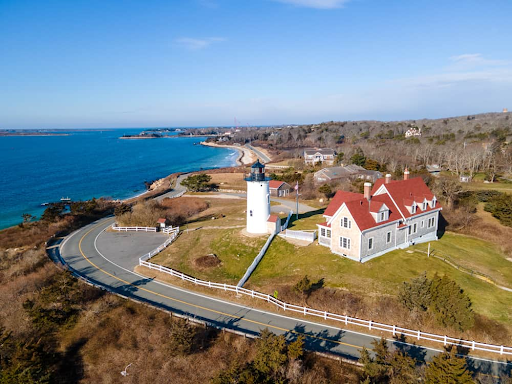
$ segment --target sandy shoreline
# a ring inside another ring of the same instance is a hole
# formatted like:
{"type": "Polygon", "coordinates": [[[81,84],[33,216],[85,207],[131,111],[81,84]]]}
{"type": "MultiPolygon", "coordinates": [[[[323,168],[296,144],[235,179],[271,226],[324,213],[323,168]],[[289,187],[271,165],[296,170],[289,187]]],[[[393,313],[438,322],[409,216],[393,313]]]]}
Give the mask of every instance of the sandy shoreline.
{"type": "Polygon", "coordinates": [[[247,148],[242,146],[228,145],[221,145],[213,143],[207,142],[202,142],[199,144],[206,146],[221,148],[228,148],[237,150],[239,152],[239,156],[237,159],[237,165],[247,165],[251,164],[255,162],[257,158],[257,156],[254,152],[247,148]]]}

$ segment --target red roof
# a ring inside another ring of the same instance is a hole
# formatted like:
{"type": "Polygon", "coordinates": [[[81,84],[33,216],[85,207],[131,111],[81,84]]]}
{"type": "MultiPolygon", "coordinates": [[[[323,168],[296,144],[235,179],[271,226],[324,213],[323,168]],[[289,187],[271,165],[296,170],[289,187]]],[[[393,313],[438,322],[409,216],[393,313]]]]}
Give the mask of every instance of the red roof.
{"type": "Polygon", "coordinates": [[[276,189],[277,189],[283,185],[285,183],[282,181],[274,180],[270,180],[269,183],[269,188],[276,189]]]}
{"type": "MultiPolygon", "coordinates": [[[[410,204],[414,201],[419,204],[416,214],[418,214],[440,208],[439,205],[432,209],[429,204],[424,212],[421,208],[424,199],[431,200],[434,196],[424,182],[422,178],[415,178],[407,180],[396,180],[384,185],[388,193],[384,193],[377,195],[373,195],[384,183],[386,179],[378,179],[372,190],[372,197],[370,202],[361,194],[342,191],[338,191],[324,212],[324,216],[331,217],[335,214],[344,203],[360,230],[363,231],[377,226],[413,216],[406,207],[406,204],[410,204]],[[389,210],[389,216],[388,220],[380,222],[376,222],[372,213],[377,213],[382,207],[384,203],[389,210]]],[[[327,226],[326,223],[322,223],[321,226],[327,226]]]]}
{"type": "MultiPolygon", "coordinates": [[[[405,218],[413,216],[406,207],[407,204],[409,207],[413,200],[414,201],[419,204],[419,208],[417,209],[416,214],[431,211],[440,207],[437,203],[435,208],[431,208],[428,203],[425,211],[421,210],[424,199],[431,200],[434,196],[421,177],[405,180],[396,180],[384,185],[384,186],[395,202],[398,208],[405,218]]],[[[377,182],[372,191],[373,194],[378,189],[377,182]]],[[[383,185],[382,181],[379,185],[383,185]]]]}
{"type": "Polygon", "coordinates": [[[329,224],[326,222],[318,224],[317,223],[318,226],[327,227],[331,227],[331,224],[329,224]]]}
{"type": "Polygon", "coordinates": [[[158,223],[166,223],[167,219],[163,218],[159,218],[157,222],[158,223]]]}
{"type": "Polygon", "coordinates": [[[270,222],[277,223],[277,222],[280,218],[276,215],[270,215],[268,218],[267,222],[270,222]]]}
{"type": "Polygon", "coordinates": [[[335,195],[324,212],[324,216],[333,216],[339,208],[345,202],[353,200],[357,200],[365,197],[361,194],[343,191],[337,191],[335,195]]]}

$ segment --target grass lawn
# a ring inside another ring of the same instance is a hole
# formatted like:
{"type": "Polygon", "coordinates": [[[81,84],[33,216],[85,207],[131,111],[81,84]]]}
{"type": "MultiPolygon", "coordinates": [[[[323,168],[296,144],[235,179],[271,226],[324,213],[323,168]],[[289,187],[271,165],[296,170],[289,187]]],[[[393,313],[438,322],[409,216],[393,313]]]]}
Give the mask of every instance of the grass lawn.
{"type": "Polygon", "coordinates": [[[486,183],[475,181],[474,181],[470,183],[464,183],[464,187],[468,189],[469,190],[494,190],[507,193],[511,193],[512,195],[512,183],[502,183],[498,182],[490,183],[486,183]]]}
{"type": "Polygon", "coordinates": [[[247,184],[242,173],[213,173],[208,175],[212,176],[211,177],[211,183],[214,183],[218,185],[220,189],[247,190],[247,184]]]}
{"type": "MultiPolygon", "coordinates": [[[[430,277],[437,273],[448,276],[459,284],[471,297],[475,311],[506,324],[512,325],[512,293],[501,290],[492,285],[457,270],[438,259],[427,258],[427,254],[413,250],[426,250],[426,244],[411,247],[406,250],[397,250],[362,264],[334,255],[326,248],[315,243],[305,247],[295,246],[280,238],[276,238],[250,280],[248,286],[266,292],[271,292],[283,285],[292,285],[307,274],[313,282],[323,278],[326,285],[332,287],[338,287],[368,296],[377,295],[395,295],[402,282],[418,276],[425,270],[430,277]]],[[[463,261],[470,260],[467,250],[477,245],[477,255],[482,258],[481,264],[485,263],[483,254],[486,242],[462,236],[448,234],[435,244],[436,249],[441,249],[455,259],[463,261]]],[[[503,266],[504,257],[494,250],[484,257],[493,265],[503,266]]],[[[488,247],[492,248],[491,244],[487,243],[488,247]]]]}
{"type": "Polygon", "coordinates": [[[300,214],[298,220],[296,220],[296,216],[292,214],[288,228],[292,230],[316,230],[317,228],[316,224],[322,223],[327,220],[323,217],[323,209],[320,209],[321,213],[317,213],[317,211],[309,212],[311,213],[300,214]]]}
{"type": "Polygon", "coordinates": [[[241,228],[235,229],[204,229],[181,234],[179,238],[166,250],[153,258],[151,262],[163,265],[204,280],[232,284],[236,285],[256,256],[267,239],[267,236],[253,237],[246,237],[241,234],[241,228]],[[197,267],[194,260],[211,253],[216,254],[221,262],[220,266],[205,268],[197,267]]]}
{"type": "Polygon", "coordinates": [[[183,230],[201,227],[207,227],[232,226],[245,225],[246,221],[246,217],[245,213],[246,207],[246,200],[234,198],[235,199],[214,198],[211,194],[194,194],[195,197],[204,196],[205,201],[210,205],[208,209],[198,214],[191,217],[188,221],[188,223],[182,226],[183,230]],[[212,219],[213,216],[216,219],[212,219]]]}

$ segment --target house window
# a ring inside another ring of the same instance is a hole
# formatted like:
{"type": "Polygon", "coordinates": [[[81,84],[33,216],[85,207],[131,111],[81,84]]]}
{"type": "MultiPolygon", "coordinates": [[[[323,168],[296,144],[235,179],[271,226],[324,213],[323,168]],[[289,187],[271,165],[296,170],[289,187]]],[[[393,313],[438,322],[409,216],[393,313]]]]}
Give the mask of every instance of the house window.
{"type": "Polygon", "coordinates": [[[416,213],[416,206],[414,203],[411,207],[411,213],[414,214],[416,213]]]}
{"type": "Polygon", "coordinates": [[[424,220],[422,220],[421,223],[421,228],[424,228],[424,220]]]}
{"type": "Polygon", "coordinates": [[[254,216],[253,215],[253,211],[251,209],[250,211],[250,217],[254,216]]]}
{"type": "Polygon", "coordinates": [[[422,209],[424,212],[427,208],[427,202],[423,202],[423,206],[422,209]]]}
{"type": "Polygon", "coordinates": [[[373,249],[374,242],[374,238],[369,238],[368,241],[368,249],[371,250],[373,249]]]}
{"type": "Polygon", "coordinates": [[[325,228],[321,228],[321,236],[324,237],[326,236],[326,233],[324,232],[326,232],[325,228]]]}
{"type": "Polygon", "coordinates": [[[340,237],[340,247],[346,249],[350,249],[350,238],[340,237]]]}
{"type": "Polygon", "coordinates": [[[429,219],[428,222],[428,228],[430,228],[434,226],[435,224],[435,218],[433,217],[429,219]]]}
{"type": "Polygon", "coordinates": [[[331,238],[331,230],[327,229],[326,232],[327,238],[331,238]]]}
{"type": "Polygon", "coordinates": [[[392,234],[390,230],[388,233],[387,231],[386,238],[386,243],[390,243],[391,242],[391,238],[392,234]]]}
{"type": "Polygon", "coordinates": [[[432,208],[435,208],[436,204],[436,201],[435,196],[432,201],[432,208]]]}
{"type": "Polygon", "coordinates": [[[417,223],[414,223],[413,228],[413,233],[417,233],[417,223]]]}
{"type": "Polygon", "coordinates": [[[380,215],[380,221],[385,221],[386,219],[386,212],[381,212],[380,215]]]}
{"type": "Polygon", "coordinates": [[[351,227],[351,219],[350,221],[347,217],[343,217],[341,220],[341,227],[347,228],[350,229],[351,227]]]}

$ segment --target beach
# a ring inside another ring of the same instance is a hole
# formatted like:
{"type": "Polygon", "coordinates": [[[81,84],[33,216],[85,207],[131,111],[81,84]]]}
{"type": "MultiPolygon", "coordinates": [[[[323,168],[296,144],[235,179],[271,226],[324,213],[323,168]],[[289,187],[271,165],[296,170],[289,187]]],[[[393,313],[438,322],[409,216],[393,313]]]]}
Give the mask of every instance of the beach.
{"type": "Polygon", "coordinates": [[[254,163],[258,157],[254,152],[247,148],[243,146],[229,145],[221,145],[209,142],[201,142],[200,144],[205,146],[221,148],[228,148],[237,150],[239,152],[239,156],[237,159],[237,165],[248,165],[254,163]]]}

